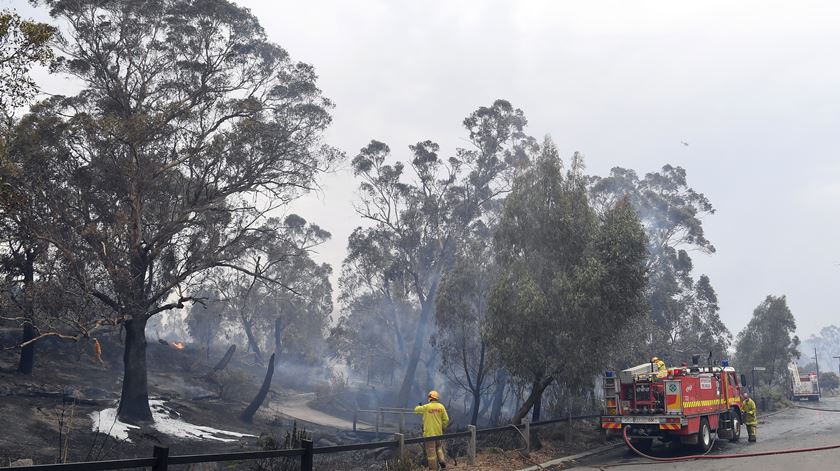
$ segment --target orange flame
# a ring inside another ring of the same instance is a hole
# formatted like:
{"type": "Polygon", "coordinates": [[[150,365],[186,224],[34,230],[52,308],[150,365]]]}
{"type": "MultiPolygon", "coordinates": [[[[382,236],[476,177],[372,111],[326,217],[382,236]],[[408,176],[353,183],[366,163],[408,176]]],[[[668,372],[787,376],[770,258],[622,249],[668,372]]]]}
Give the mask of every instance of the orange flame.
{"type": "Polygon", "coordinates": [[[185,348],[185,344],[184,342],[180,342],[174,341],[176,342],[171,342],[171,345],[176,349],[181,350],[185,348]]]}

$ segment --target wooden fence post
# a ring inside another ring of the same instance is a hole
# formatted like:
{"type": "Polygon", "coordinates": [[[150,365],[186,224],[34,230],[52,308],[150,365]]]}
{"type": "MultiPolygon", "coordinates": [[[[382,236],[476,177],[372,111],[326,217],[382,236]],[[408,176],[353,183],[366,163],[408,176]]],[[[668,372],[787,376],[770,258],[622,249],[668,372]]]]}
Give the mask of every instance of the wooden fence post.
{"type": "Polygon", "coordinates": [[[476,440],[476,427],[473,425],[468,425],[468,430],[470,433],[467,450],[467,465],[475,465],[476,448],[477,447],[476,440]]]}
{"type": "Polygon", "coordinates": [[[567,442],[571,442],[573,433],[573,426],[571,408],[571,404],[570,402],[569,407],[567,414],[568,425],[567,436],[567,442]]]}
{"type": "Polygon", "coordinates": [[[153,449],[153,456],[156,460],[152,468],[152,471],[167,471],[168,467],[168,457],[169,451],[168,447],[159,446],[155,445],[153,449]]]}
{"type": "Polygon", "coordinates": [[[302,439],[301,444],[303,449],[303,453],[301,456],[301,471],[313,471],[314,462],[313,447],[313,440],[302,439]]]}
{"type": "Polygon", "coordinates": [[[525,432],[524,430],[525,444],[525,454],[528,455],[530,454],[531,443],[530,432],[530,420],[526,416],[523,421],[525,432]]]}
{"type": "Polygon", "coordinates": [[[384,430],[385,426],[384,413],[381,407],[378,410],[378,417],[377,419],[380,423],[380,430],[384,430]]]}
{"type": "Polygon", "coordinates": [[[405,441],[404,434],[402,433],[396,433],[395,438],[398,442],[398,457],[401,461],[404,458],[405,454],[405,441]]]}

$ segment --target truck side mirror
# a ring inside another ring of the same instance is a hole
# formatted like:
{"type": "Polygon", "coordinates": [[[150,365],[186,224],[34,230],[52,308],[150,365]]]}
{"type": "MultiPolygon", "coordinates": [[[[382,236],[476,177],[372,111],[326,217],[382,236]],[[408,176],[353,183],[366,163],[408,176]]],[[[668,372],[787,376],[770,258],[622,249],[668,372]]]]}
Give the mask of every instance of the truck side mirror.
{"type": "Polygon", "coordinates": [[[742,386],[747,384],[746,378],[745,374],[741,374],[740,377],[740,383],[742,386]]]}

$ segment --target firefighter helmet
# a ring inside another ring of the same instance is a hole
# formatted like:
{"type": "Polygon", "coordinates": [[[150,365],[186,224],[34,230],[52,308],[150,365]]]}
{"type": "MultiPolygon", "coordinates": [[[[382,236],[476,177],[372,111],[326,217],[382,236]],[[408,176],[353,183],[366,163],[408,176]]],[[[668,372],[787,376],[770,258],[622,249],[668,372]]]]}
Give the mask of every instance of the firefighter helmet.
{"type": "Polygon", "coordinates": [[[439,400],[439,394],[437,391],[433,390],[428,393],[428,398],[431,399],[435,400],[439,400]]]}

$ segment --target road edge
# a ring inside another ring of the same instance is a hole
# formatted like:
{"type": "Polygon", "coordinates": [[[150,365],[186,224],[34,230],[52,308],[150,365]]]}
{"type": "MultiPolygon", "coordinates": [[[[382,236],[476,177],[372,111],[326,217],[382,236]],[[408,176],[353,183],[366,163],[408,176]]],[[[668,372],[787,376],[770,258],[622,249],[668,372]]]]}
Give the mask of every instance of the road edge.
{"type": "Polygon", "coordinates": [[[611,450],[625,445],[623,441],[605,445],[584,452],[551,460],[537,465],[517,470],[518,471],[539,471],[544,469],[547,467],[552,466],[587,457],[611,450]]]}
{"type": "MultiPolygon", "coordinates": [[[[547,467],[553,466],[587,457],[608,451],[610,450],[624,445],[623,441],[609,444],[576,454],[555,459],[533,466],[516,470],[519,471],[539,471],[543,470],[547,467]]],[[[788,406],[763,415],[762,418],[773,416],[791,408],[788,406]]]]}

